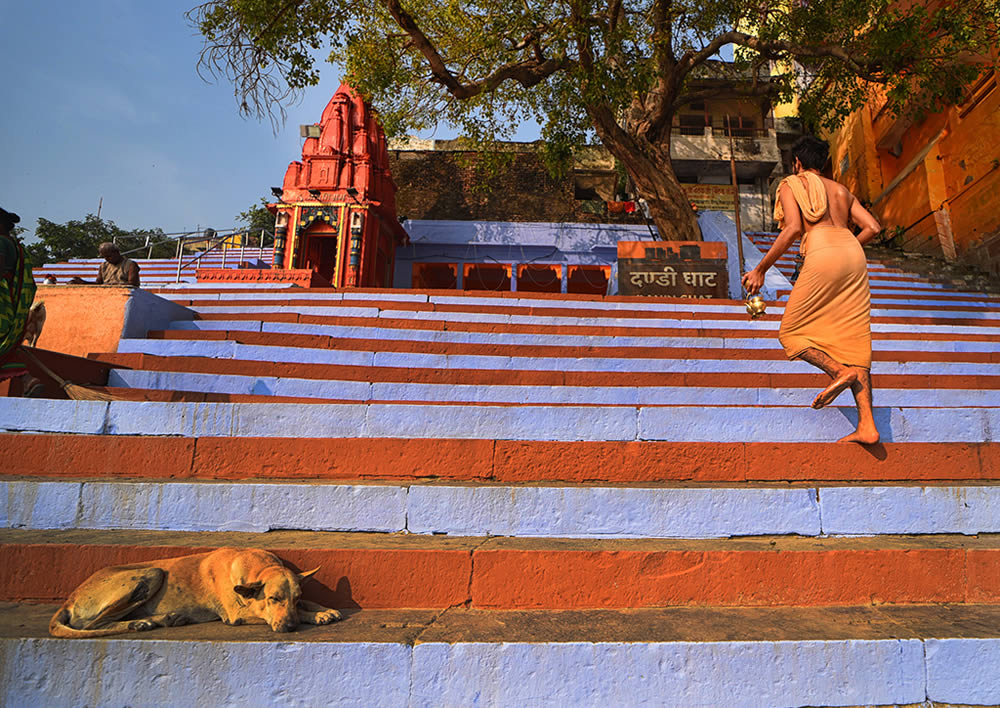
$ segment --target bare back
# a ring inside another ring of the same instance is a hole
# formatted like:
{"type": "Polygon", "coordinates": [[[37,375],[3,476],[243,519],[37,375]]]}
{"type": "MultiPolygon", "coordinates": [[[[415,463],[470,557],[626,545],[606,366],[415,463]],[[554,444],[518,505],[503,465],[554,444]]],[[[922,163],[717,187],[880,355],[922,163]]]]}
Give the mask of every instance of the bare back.
{"type": "MultiPolygon", "coordinates": [[[[832,180],[819,176],[827,199],[827,211],[816,221],[809,221],[803,217],[802,212],[787,186],[783,186],[782,193],[778,195],[785,206],[786,222],[801,232],[807,234],[816,226],[832,226],[846,229],[851,222],[861,227],[863,233],[859,235],[859,241],[865,243],[881,229],[878,222],[858,201],[846,187],[832,180]]],[[[799,175],[790,178],[800,180],[805,187],[806,178],[799,175]]]]}

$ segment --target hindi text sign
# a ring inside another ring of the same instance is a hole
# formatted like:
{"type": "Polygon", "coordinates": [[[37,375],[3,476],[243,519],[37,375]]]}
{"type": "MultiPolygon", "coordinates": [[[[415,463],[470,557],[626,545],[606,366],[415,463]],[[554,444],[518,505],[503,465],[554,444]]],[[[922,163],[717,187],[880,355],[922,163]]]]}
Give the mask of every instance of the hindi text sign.
{"type": "Polygon", "coordinates": [[[715,298],[728,298],[727,248],[724,242],[685,242],[638,241],[634,242],[618,242],[618,273],[619,295],[645,295],[702,299],[715,298]]]}

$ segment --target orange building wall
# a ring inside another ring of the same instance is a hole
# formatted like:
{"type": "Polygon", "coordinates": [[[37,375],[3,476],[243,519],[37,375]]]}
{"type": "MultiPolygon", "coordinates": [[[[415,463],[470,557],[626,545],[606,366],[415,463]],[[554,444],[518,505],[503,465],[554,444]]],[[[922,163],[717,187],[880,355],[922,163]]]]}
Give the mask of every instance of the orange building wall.
{"type": "Polygon", "coordinates": [[[872,209],[890,235],[898,228],[902,228],[904,249],[941,255],[951,259],[967,260],[988,269],[1000,272],[1000,88],[992,88],[988,87],[963,105],[953,106],[918,121],[889,114],[877,98],[849,117],[842,128],[829,136],[834,177],[849,187],[861,200],[872,203],[872,209]],[[849,167],[841,172],[844,155],[850,155],[849,167]]]}

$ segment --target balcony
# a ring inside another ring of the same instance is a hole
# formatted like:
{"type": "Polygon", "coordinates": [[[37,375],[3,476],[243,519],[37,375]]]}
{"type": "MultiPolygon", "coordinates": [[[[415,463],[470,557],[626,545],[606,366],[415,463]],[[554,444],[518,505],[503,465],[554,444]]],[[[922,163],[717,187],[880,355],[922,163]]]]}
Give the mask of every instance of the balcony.
{"type": "Polygon", "coordinates": [[[717,168],[723,163],[729,165],[731,145],[737,165],[737,172],[742,177],[766,177],[781,160],[773,118],[768,118],[762,122],[745,120],[741,122],[733,121],[730,128],[724,120],[706,118],[697,122],[688,116],[681,116],[674,122],[671,143],[671,158],[679,172],[685,168],[706,167],[706,162],[717,168]]]}

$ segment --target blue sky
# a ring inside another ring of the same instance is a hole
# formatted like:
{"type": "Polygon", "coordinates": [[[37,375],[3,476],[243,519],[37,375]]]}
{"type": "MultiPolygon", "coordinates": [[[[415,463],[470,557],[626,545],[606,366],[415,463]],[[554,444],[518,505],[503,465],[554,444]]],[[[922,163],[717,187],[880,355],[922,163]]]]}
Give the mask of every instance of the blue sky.
{"type": "MultiPolygon", "coordinates": [[[[236,224],[236,215],[269,194],[271,185],[280,185],[288,163],[301,157],[300,124],[316,122],[340,83],[337,68],[326,64],[320,85],[307,91],[299,104],[289,107],[287,120],[276,136],[270,123],[240,118],[231,85],[223,80],[206,84],[195,69],[202,42],[183,14],[198,1],[165,2],[161,0],[0,0],[5,32],[0,50],[4,68],[5,107],[0,114],[0,144],[4,153],[0,177],[0,207],[19,213],[22,225],[33,231],[39,217],[60,223],[96,212],[103,197],[101,216],[124,228],[160,228],[169,233],[209,226],[221,231],[236,224]]],[[[441,129],[435,137],[454,137],[441,129]]]]}

